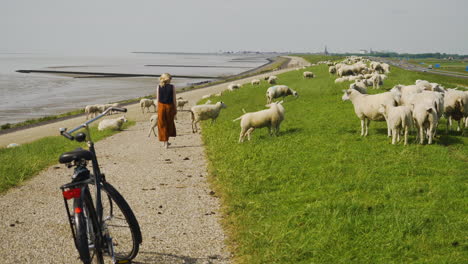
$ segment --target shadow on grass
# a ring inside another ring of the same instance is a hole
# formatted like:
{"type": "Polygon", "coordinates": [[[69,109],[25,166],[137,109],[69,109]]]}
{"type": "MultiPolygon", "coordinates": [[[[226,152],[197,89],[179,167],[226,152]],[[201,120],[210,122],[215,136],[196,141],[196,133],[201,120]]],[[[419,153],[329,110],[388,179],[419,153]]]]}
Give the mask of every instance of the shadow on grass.
{"type": "Polygon", "coordinates": [[[200,263],[213,263],[213,261],[218,262],[226,262],[229,260],[218,255],[211,255],[205,258],[199,258],[172,254],[168,253],[146,252],[140,252],[137,258],[137,261],[132,261],[132,263],[137,264],[145,264],[162,263],[160,264],[168,263],[166,264],[173,263],[193,264],[200,263]]]}
{"type": "MultiPolygon", "coordinates": [[[[464,143],[462,140],[457,137],[454,136],[456,135],[450,135],[454,133],[450,133],[449,135],[443,134],[438,134],[438,136],[436,136],[436,143],[438,143],[441,145],[446,146],[462,144],[464,143]]],[[[459,134],[456,136],[460,136],[459,134]]]]}

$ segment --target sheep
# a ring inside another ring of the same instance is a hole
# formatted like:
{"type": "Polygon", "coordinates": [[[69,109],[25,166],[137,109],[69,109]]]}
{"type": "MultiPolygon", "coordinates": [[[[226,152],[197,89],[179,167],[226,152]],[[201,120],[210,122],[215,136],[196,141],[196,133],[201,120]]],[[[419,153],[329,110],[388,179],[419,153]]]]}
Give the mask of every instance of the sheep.
{"type": "Polygon", "coordinates": [[[238,83],[232,83],[228,85],[228,90],[233,91],[236,89],[242,88],[241,87],[242,85],[238,83]]]}
{"type": "Polygon", "coordinates": [[[191,110],[192,132],[194,133],[198,132],[197,123],[203,120],[212,119],[212,123],[214,123],[220,112],[222,108],[226,108],[227,106],[222,102],[218,102],[215,104],[207,104],[192,106],[191,110]]]}
{"type": "Polygon", "coordinates": [[[314,78],[315,76],[312,72],[308,71],[304,71],[306,72],[303,72],[303,77],[306,78],[314,78]]]}
{"type": "Polygon", "coordinates": [[[257,112],[245,113],[241,116],[233,120],[234,121],[241,120],[240,124],[241,128],[239,139],[239,143],[243,142],[246,136],[250,142],[251,137],[251,133],[257,128],[268,127],[270,136],[274,135],[276,136],[278,135],[281,122],[284,120],[284,115],[285,111],[282,105],[283,100],[279,102],[274,102],[266,105],[269,109],[262,110],[257,112]]]}
{"type": "Polygon", "coordinates": [[[284,97],[283,98],[289,95],[292,95],[296,97],[297,98],[298,97],[298,93],[292,89],[285,85],[275,85],[277,86],[272,86],[268,88],[266,92],[267,104],[269,104],[271,103],[273,99],[280,97],[284,97]]]}
{"type": "Polygon", "coordinates": [[[273,76],[269,76],[267,80],[268,83],[271,84],[276,84],[278,78],[276,77],[278,76],[271,75],[273,76]]]}
{"type": "Polygon", "coordinates": [[[438,122],[438,117],[437,113],[435,109],[435,105],[428,105],[424,103],[420,103],[418,104],[412,104],[413,119],[418,133],[416,138],[420,140],[420,144],[424,143],[425,133],[428,138],[428,144],[432,144],[433,136],[435,132],[438,122]]]}
{"type": "Polygon", "coordinates": [[[435,83],[431,83],[425,80],[419,80],[419,79],[415,81],[415,84],[424,88],[424,90],[440,92],[444,93],[446,92],[445,88],[440,85],[441,84],[435,83]]]}
{"type": "Polygon", "coordinates": [[[181,110],[183,110],[183,109],[186,103],[187,105],[188,101],[189,100],[179,99],[178,99],[176,100],[177,104],[177,108],[181,110]]]}
{"type": "Polygon", "coordinates": [[[358,91],[362,94],[367,94],[367,88],[365,83],[361,81],[357,81],[354,83],[350,84],[349,89],[354,89],[358,91]]]}
{"type": "Polygon", "coordinates": [[[260,80],[259,79],[255,79],[251,81],[251,85],[260,85],[260,80]]]}
{"type": "Polygon", "coordinates": [[[337,66],[330,66],[329,69],[329,73],[331,74],[335,74],[337,70],[336,67],[337,66]]]}
{"type": "Polygon", "coordinates": [[[383,83],[382,77],[378,74],[375,74],[369,79],[372,83],[372,85],[374,89],[378,89],[380,88],[380,84],[384,84],[383,83]]]}
{"type": "Polygon", "coordinates": [[[87,121],[90,115],[91,115],[92,119],[93,118],[98,114],[103,112],[103,107],[101,105],[97,104],[95,105],[87,105],[85,108],[86,119],[87,121]]]}
{"type": "Polygon", "coordinates": [[[123,123],[127,122],[125,115],[121,117],[114,119],[106,119],[101,121],[98,126],[98,130],[101,131],[105,130],[106,129],[117,130],[121,130],[123,123]]]}
{"type": "Polygon", "coordinates": [[[400,131],[403,130],[404,132],[404,145],[407,145],[408,141],[408,134],[409,130],[413,125],[413,118],[412,114],[411,107],[407,106],[399,106],[395,107],[387,105],[381,104],[379,110],[384,116],[387,121],[387,125],[388,125],[392,135],[392,144],[396,144],[396,141],[400,142],[400,131]]]}
{"type": "Polygon", "coordinates": [[[383,73],[390,73],[390,65],[386,63],[381,63],[381,66],[383,73]]]}
{"type": "MultiPolygon", "coordinates": [[[[384,105],[396,106],[398,101],[398,94],[391,92],[387,92],[378,94],[370,95],[361,94],[360,92],[354,89],[350,89],[346,90],[343,90],[344,94],[342,98],[343,101],[350,100],[353,104],[355,112],[357,116],[361,121],[361,136],[368,136],[368,127],[371,120],[376,121],[384,121],[385,119],[384,115],[378,111],[382,104],[384,105]]],[[[391,133],[390,129],[387,129],[387,133],[390,138],[391,133]]]]}
{"type": "Polygon", "coordinates": [[[147,111],[148,113],[149,111],[149,107],[152,106],[154,107],[154,112],[156,112],[156,100],[146,99],[141,99],[140,102],[140,106],[143,114],[145,113],[144,110],[146,107],[147,111]]]}
{"type": "Polygon", "coordinates": [[[346,77],[340,77],[336,79],[335,78],[335,83],[341,83],[348,80],[348,78],[346,77]]]}
{"type": "Polygon", "coordinates": [[[149,132],[148,137],[150,137],[152,131],[154,134],[156,138],[157,136],[157,135],[155,131],[155,127],[157,127],[158,121],[158,115],[156,114],[154,115],[152,115],[149,120],[150,122],[150,128],[149,132]]]}
{"type": "Polygon", "coordinates": [[[457,131],[461,130],[460,122],[461,124],[465,117],[465,127],[467,126],[468,114],[468,92],[465,92],[452,89],[448,89],[445,94],[444,101],[444,114],[447,119],[446,133],[448,133],[449,129],[451,130],[452,124],[452,118],[459,122],[458,123],[457,131]]]}
{"type": "Polygon", "coordinates": [[[409,106],[411,100],[414,95],[418,93],[422,93],[424,89],[420,86],[416,85],[406,85],[408,86],[402,85],[396,85],[389,91],[396,92],[397,92],[401,94],[399,105],[405,105],[409,106]]]}

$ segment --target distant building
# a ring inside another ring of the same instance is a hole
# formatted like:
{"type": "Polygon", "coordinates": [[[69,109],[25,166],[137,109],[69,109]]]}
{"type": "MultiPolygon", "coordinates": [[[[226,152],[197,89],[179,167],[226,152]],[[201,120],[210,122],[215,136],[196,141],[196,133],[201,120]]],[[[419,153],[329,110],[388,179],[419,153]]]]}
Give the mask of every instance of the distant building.
{"type": "Polygon", "coordinates": [[[324,55],[329,55],[329,52],[327,50],[327,46],[325,46],[324,53],[324,55]]]}
{"type": "Polygon", "coordinates": [[[368,51],[364,49],[362,49],[358,51],[360,52],[358,53],[363,54],[368,54],[368,51]]]}

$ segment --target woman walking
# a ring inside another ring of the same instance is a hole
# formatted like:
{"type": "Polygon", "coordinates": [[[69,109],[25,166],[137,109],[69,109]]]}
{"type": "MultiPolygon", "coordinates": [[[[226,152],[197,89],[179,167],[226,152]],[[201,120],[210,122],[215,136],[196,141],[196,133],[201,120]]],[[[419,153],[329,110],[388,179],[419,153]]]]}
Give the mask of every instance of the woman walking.
{"type": "Polygon", "coordinates": [[[160,76],[160,80],[156,90],[156,95],[158,103],[158,137],[161,142],[163,142],[163,146],[167,149],[170,145],[169,141],[169,137],[176,137],[176,130],[174,120],[176,113],[177,115],[176,100],[176,94],[174,85],[170,84],[172,78],[170,74],[165,73],[160,76]]]}

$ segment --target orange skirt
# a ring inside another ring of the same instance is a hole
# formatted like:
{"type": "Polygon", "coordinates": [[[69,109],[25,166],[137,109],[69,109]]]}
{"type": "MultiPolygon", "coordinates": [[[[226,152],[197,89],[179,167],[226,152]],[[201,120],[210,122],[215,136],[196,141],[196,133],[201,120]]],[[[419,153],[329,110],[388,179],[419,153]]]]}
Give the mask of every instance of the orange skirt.
{"type": "Polygon", "coordinates": [[[175,109],[176,111],[174,104],[166,104],[158,102],[158,135],[159,141],[168,141],[169,137],[175,137],[176,135],[176,130],[174,121],[175,113],[175,109]]]}

